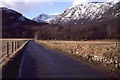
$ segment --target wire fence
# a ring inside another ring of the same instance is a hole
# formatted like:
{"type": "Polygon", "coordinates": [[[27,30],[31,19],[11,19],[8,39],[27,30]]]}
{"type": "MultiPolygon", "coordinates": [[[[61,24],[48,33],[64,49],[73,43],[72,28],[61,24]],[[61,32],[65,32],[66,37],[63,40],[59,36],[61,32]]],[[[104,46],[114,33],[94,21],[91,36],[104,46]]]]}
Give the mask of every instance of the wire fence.
{"type": "Polygon", "coordinates": [[[1,63],[5,61],[3,60],[5,60],[10,57],[10,55],[17,51],[27,40],[18,40],[14,41],[8,41],[3,43],[2,46],[2,57],[0,57],[0,59],[2,59],[1,63]]]}

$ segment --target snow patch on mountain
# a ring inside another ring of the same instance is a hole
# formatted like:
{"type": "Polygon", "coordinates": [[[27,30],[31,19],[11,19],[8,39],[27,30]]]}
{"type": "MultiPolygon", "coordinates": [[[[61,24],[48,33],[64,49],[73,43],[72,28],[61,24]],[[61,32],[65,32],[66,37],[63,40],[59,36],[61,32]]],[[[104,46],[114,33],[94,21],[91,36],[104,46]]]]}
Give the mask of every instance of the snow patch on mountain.
{"type": "Polygon", "coordinates": [[[52,20],[58,15],[61,13],[54,13],[52,14],[47,14],[49,15],[44,14],[40,14],[40,15],[32,19],[33,20],[39,22],[43,22],[50,23],[51,21],[52,20]]]}
{"type": "Polygon", "coordinates": [[[62,23],[66,23],[70,21],[79,20],[81,19],[92,20],[100,19],[102,15],[103,14],[113,6],[115,4],[110,3],[98,2],[90,2],[88,3],[83,3],[78,5],[74,5],[71,7],[65,10],[62,14],[57,16],[53,21],[53,23],[60,23],[58,22],[62,23]]]}
{"type": "Polygon", "coordinates": [[[19,19],[19,21],[25,21],[26,18],[22,16],[20,16],[19,19]]]}
{"type": "Polygon", "coordinates": [[[107,2],[113,3],[117,3],[120,2],[120,0],[107,0],[107,2]]]}
{"type": "Polygon", "coordinates": [[[12,10],[5,7],[2,7],[1,9],[9,13],[16,13],[16,12],[12,10]]]}

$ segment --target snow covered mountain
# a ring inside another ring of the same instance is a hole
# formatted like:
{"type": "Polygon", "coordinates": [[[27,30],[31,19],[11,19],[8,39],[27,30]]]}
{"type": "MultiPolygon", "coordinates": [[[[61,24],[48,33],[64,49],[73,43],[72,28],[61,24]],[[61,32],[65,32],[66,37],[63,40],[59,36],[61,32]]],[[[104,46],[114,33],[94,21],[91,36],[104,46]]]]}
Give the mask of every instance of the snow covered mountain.
{"type": "Polygon", "coordinates": [[[10,9],[3,7],[1,8],[0,8],[2,11],[2,15],[3,19],[2,17],[3,21],[2,19],[3,23],[3,24],[7,24],[8,22],[12,24],[12,23],[15,24],[20,24],[18,23],[23,22],[28,19],[22,15],[22,14],[10,9]]]}
{"type": "Polygon", "coordinates": [[[37,21],[33,21],[27,18],[21,14],[21,13],[11,9],[4,7],[0,7],[0,14],[2,14],[2,37],[5,38],[16,38],[23,37],[30,38],[34,36],[35,28],[34,26],[39,26],[39,27],[43,24],[39,23],[35,22],[37,21]]]}
{"type": "Polygon", "coordinates": [[[101,19],[105,19],[105,18],[109,19],[116,18],[120,17],[120,2],[119,2],[114,5],[112,6],[114,7],[112,7],[102,15],[101,19]]]}
{"type": "Polygon", "coordinates": [[[114,3],[110,3],[98,2],[91,2],[87,3],[83,3],[78,5],[75,5],[67,9],[61,14],[56,17],[52,22],[55,24],[63,24],[61,25],[70,24],[68,25],[73,24],[84,24],[89,23],[93,22],[92,23],[97,20],[101,20],[102,17],[104,13],[108,11],[109,9],[115,5],[114,3]]]}
{"type": "Polygon", "coordinates": [[[39,22],[41,22],[50,23],[52,19],[53,20],[59,13],[53,13],[55,14],[50,14],[48,15],[44,14],[40,14],[40,15],[32,19],[33,20],[39,22]]]}
{"type": "Polygon", "coordinates": [[[6,8],[7,7],[0,7],[0,11],[2,12],[2,24],[4,25],[8,25],[11,26],[9,25],[15,26],[17,26],[20,25],[18,26],[23,25],[34,25],[38,24],[38,23],[29,19],[25,17],[20,13],[14,10],[6,8]]]}

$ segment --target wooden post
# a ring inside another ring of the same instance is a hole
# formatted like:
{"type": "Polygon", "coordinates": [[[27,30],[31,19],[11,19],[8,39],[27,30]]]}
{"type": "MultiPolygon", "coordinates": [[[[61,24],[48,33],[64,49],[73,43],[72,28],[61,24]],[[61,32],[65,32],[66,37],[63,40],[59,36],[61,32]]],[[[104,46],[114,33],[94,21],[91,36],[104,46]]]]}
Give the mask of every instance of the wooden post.
{"type": "Polygon", "coordinates": [[[23,45],[24,41],[22,41],[22,45],[21,46],[23,45]]]}
{"type": "Polygon", "coordinates": [[[20,41],[20,47],[22,45],[22,41],[20,41]]]}
{"type": "Polygon", "coordinates": [[[19,47],[19,40],[17,43],[17,50],[19,47]]]}
{"type": "Polygon", "coordinates": [[[18,40],[16,43],[16,49],[18,49],[18,40]]]}
{"type": "Polygon", "coordinates": [[[7,43],[7,57],[9,57],[9,43],[7,43]]]}
{"type": "Polygon", "coordinates": [[[12,42],[12,54],[14,51],[14,42],[12,42]]]}
{"type": "Polygon", "coordinates": [[[16,40],[15,42],[15,52],[16,50],[16,40]]]}
{"type": "Polygon", "coordinates": [[[117,40],[115,43],[115,47],[119,46],[118,45],[117,40]]]}

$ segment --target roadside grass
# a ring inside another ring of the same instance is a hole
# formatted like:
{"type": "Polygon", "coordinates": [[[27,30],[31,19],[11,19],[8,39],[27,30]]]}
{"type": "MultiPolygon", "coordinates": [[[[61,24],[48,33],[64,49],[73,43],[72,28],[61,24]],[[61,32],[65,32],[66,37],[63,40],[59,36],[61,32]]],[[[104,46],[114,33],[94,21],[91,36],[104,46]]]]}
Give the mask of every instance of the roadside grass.
{"type": "Polygon", "coordinates": [[[118,69],[118,65],[120,68],[119,62],[120,64],[120,43],[119,43],[120,41],[117,41],[117,46],[116,44],[116,40],[103,40],[99,41],[101,40],[84,41],[53,41],[45,40],[47,41],[43,40],[37,40],[39,41],[35,41],[38,43],[49,48],[62,52],[64,54],[69,55],[79,60],[81,60],[89,65],[93,66],[94,67],[95,67],[100,70],[104,70],[105,73],[108,73],[117,77],[120,77],[119,74],[120,76],[120,69],[118,69]]]}

